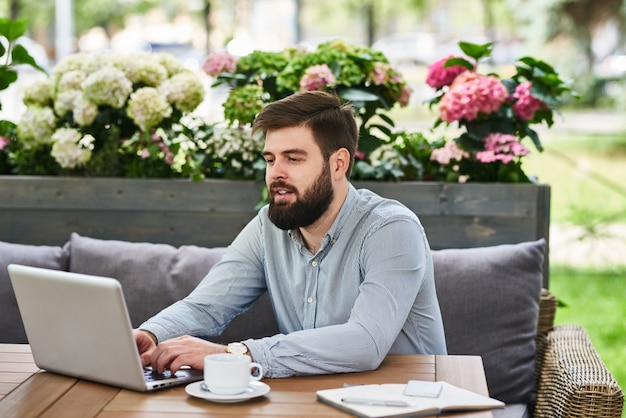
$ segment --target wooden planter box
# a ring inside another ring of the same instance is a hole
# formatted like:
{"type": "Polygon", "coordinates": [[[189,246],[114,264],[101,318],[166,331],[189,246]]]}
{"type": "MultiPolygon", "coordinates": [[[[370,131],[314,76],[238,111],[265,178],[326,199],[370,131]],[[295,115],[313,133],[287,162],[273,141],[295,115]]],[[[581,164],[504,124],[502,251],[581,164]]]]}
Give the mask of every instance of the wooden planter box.
{"type": "MultiPolygon", "coordinates": [[[[0,241],[28,244],[63,245],[73,231],[94,238],[165,243],[173,245],[226,246],[256,213],[255,206],[261,198],[261,184],[250,181],[208,180],[201,182],[178,180],[107,178],[76,178],[21,176],[0,176],[0,241]]],[[[383,196],[399,200],[418,214],[425,228],[432,248],[465,248],[535,240],[541,238],[549,239],[550,205],[550,189],[549,185],[482,183],[459,184],[426,182],[354,182],[357,188],[365,187],[383,196]]]]}

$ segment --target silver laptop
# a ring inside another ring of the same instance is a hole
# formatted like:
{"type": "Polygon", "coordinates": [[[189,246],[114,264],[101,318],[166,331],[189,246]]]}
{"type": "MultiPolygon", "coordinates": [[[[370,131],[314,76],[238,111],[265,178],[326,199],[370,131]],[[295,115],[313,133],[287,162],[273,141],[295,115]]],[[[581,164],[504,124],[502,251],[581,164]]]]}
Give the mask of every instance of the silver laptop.
{"type": "Polygon", "coordinates": [[[132,332],[132,328],[120,283],[116,279],[11,264],[8,270],[33,356],[38,367],[52,372],[139,391],[147,391],[197,381],[203,378],[201,370],[181,369],[175,375],[154,373],[149,369],[143,369],[132,332]]]}

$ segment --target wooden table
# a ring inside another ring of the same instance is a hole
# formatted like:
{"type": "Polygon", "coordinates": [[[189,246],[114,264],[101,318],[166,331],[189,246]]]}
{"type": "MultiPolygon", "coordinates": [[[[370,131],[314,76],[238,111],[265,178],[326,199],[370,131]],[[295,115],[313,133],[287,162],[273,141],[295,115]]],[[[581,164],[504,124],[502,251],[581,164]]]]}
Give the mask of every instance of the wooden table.
{"type": "MultiPolygon", "coordinates": [[[[266,396],[235,404],[219,404],[188,396],[182,386],[151,393],[140,393],[41,371],[35,365],[28,345],[0,344],[0,418],[53,417],[71,418],[76,417],[187,417],[268,417],[349,417],[346,413],[316,401],[315,390],[342,387],[344,383],[353,384],[376,383],[406,383],[409,379],[428,380],[442,380],[483,395],[488,395],[482,360],[476,356],[389,355],[377,370],[368,372],[278,379],[263,379],[272,389],[266,396]]],[[[480,418],[487,418],[493,416],[490,411],[445,415],[480,418]]]]}

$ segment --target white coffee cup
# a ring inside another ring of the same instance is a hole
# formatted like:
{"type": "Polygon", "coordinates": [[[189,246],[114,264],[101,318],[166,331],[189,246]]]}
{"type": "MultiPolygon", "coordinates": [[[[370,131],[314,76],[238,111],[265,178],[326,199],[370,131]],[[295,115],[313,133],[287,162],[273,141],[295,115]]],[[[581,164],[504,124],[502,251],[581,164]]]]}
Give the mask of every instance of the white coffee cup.
{"type": "Polygon", "coordinates": [[[240,394],[246,391],[246,389],[251,381],[257,381],[261,379],[263,375],[263,369],[258,363],[252,362],[249,356],[244,354],[234,354],[222,353],[207,355],[204,360],[204,384],[210,392],[221,395],[231,395],[240,394]]]}

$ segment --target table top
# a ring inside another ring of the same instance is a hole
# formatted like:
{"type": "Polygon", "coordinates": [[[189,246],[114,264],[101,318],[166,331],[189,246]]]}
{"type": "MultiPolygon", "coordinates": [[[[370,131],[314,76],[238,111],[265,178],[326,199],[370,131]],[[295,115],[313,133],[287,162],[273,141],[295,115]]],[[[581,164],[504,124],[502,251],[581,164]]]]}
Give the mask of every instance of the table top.
{"type": "MultiPolygon", "coordinates": [[[[239,403],[225,404],[215,403],[187,395],[184,387],[174,387],[150,393],[141,393],[42,371],[35,365],[28,345],[12,344],[0,344],[0,417],[100,417],[192,417],[196,416],[209,417],[231,416],[236,417],[310,417],[314,416],[335,417],[348,417],[346,413],[317,401],[315,391],[322,389],[341,387],[345,384],[404,383],[411,379],[432,381],[439,380],[488,396],[488,391],[481,358],[477,356],[393,355],[388,356],[377,370],[365,372],[316,376],[307,376],[262,380],[272,388],[267,395],[239,403]]],[[[493,417],[490,411],[450,414],[445,416],[483,418],[493,417]]]]}

